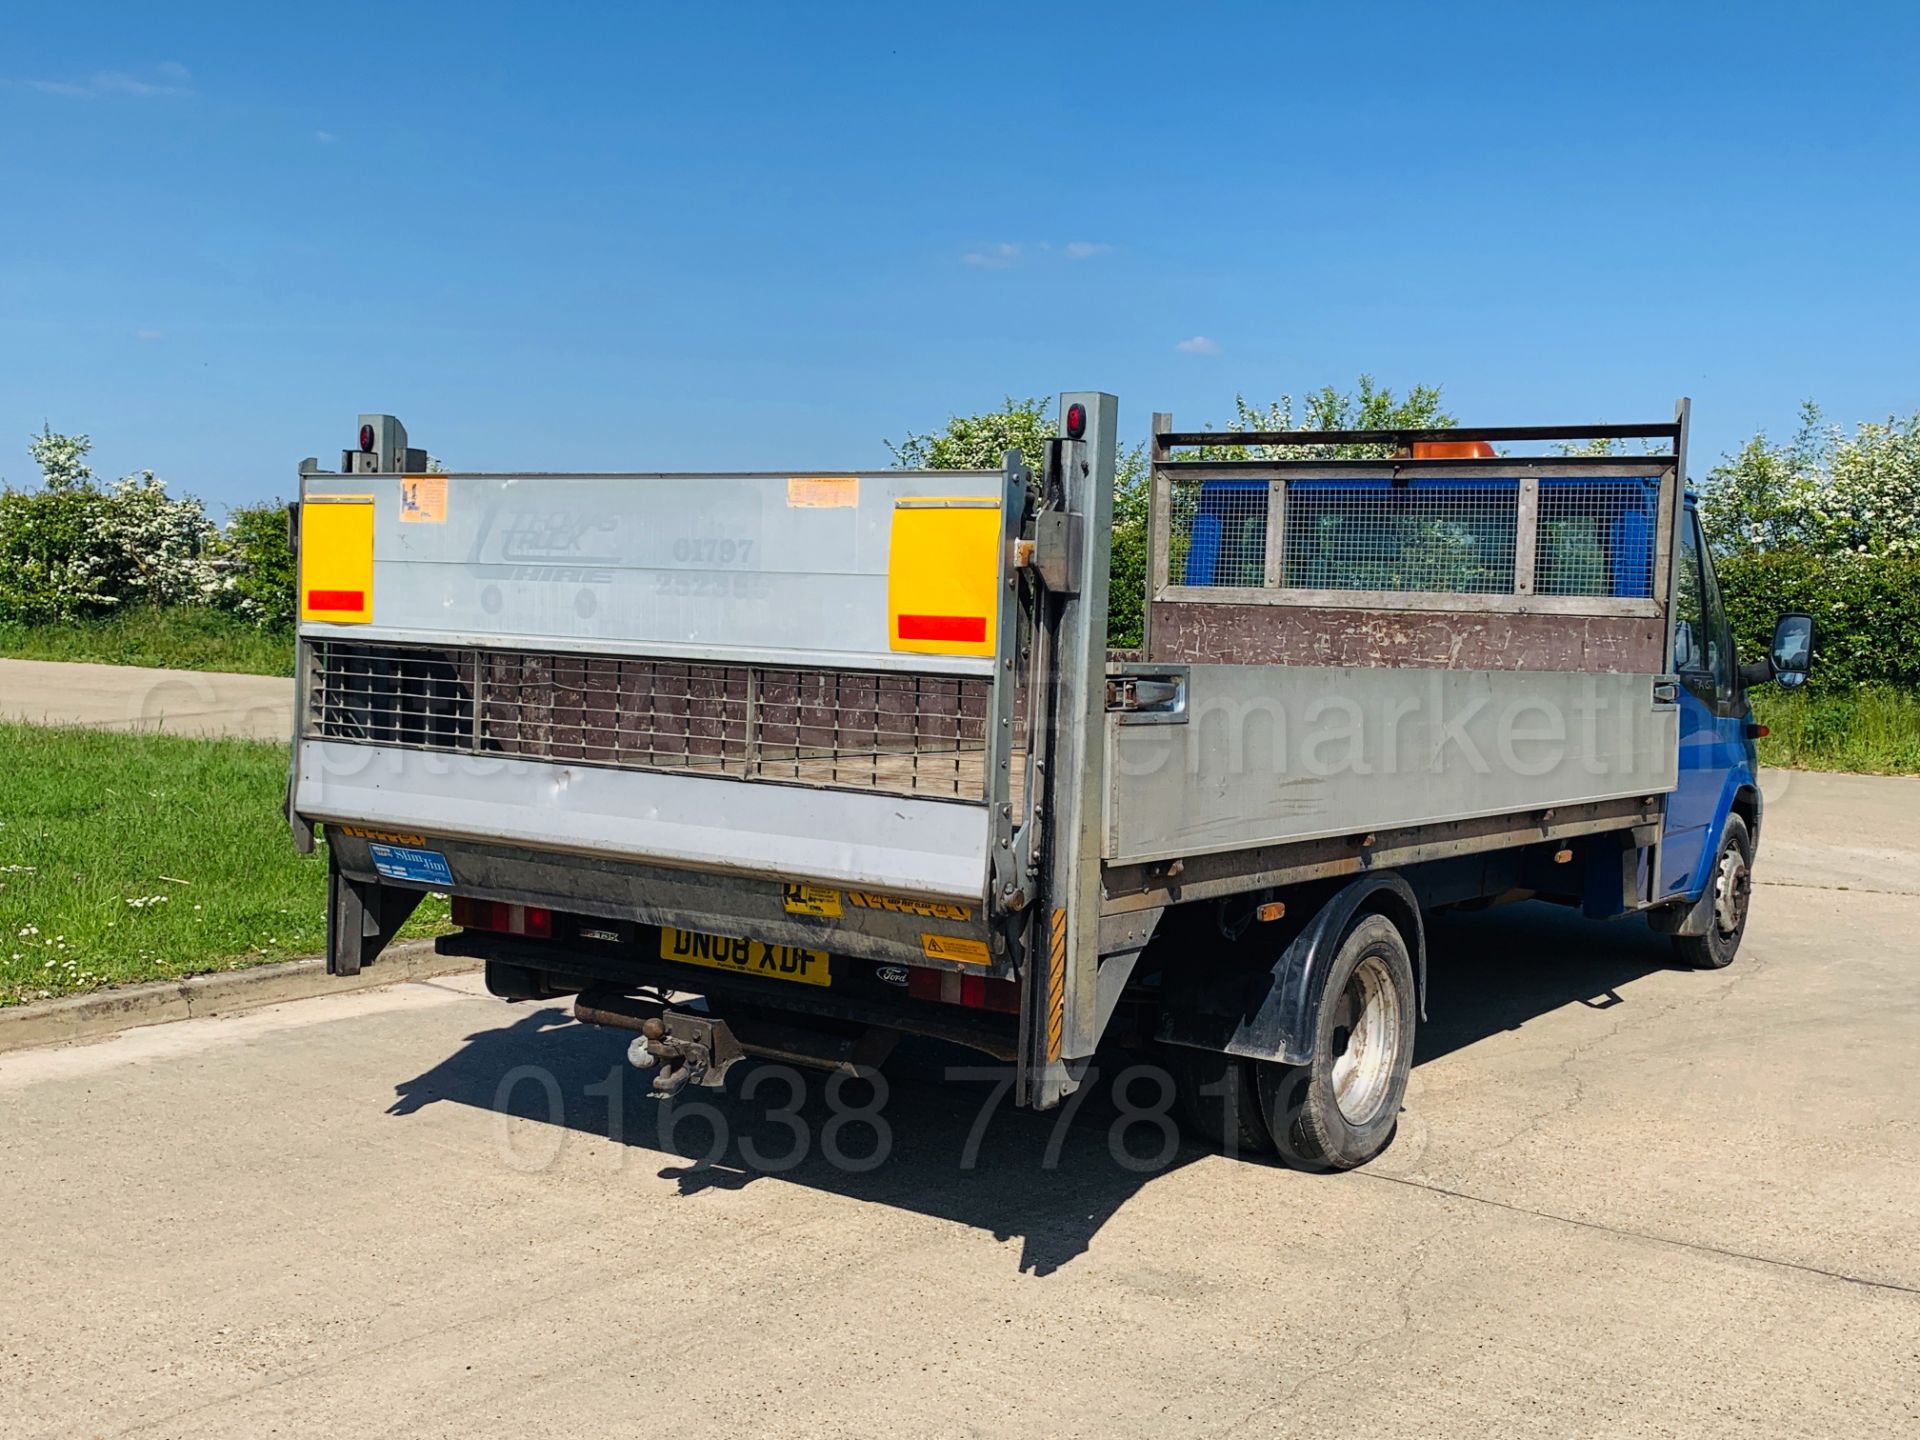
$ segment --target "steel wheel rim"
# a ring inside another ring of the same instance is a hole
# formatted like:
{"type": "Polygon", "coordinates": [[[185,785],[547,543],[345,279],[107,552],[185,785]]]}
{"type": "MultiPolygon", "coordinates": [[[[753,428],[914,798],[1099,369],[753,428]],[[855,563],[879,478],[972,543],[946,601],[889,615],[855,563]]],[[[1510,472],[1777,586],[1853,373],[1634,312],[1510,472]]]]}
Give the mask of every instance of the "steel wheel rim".
{"type": "Polygon", "coordinates": [[[1743,859],[1736,847],[1729,846],[1723,855],[1716,872],[1714,914],[1715,923],[1721,934],[1731,935],[1737,932],[1744,922],[1750,891],[1750,876],[1743,859]]]}
{"type": "Polygon", "coordinates": [[[1363,1126],[1373,1121],[1385,1105],[1397,1070],[1402,1033],[1400,996],[1384,958],[1369,954],[1358,963],[1343,988],[1335,1028],[1336,1053],[1331,1078],[1335,1104],[1350,1125],[1363,1126]]]}

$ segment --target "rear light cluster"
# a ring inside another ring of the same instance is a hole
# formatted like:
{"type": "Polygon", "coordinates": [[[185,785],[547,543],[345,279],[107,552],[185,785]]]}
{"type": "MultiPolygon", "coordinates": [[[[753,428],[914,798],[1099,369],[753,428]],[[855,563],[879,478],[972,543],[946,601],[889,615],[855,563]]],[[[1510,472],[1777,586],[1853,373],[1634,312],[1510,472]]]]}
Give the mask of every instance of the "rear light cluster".
{"type": "Polygon", "coordinates": [[[907,993],[914,999],[963,1005],[971,1008],[1018,1014],[1020,1000],[1018,982],[925,967],[910,967],[907,993]]]}
{"type": "Polygon", "coordinates": [[[468,897],[454,896],[451,905],[451,917],[454,924],[465,929],[475,929],[542,939],[551,938],[553,927],[553,916],[551,910],[541,907],[517,905],[468,897]]]}

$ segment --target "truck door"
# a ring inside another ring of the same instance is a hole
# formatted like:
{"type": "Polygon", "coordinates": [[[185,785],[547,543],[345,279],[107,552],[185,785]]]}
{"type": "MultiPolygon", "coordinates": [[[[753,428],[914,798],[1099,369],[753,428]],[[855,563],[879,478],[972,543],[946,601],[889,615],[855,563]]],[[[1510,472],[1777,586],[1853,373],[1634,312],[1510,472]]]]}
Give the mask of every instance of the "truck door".
{"type": "Polygon", "coordinates": [[[1661,861],[1661,894],[1691,894],[1699,888],[1708,848],[1715,837],[1728,774],[1740,760],[1744,719],[1739,710],[1731,640],[1725,616],[1705,562],[1703,539],[1696,511],[1689,504],[1682,518],[1674,604],[1675,620],[1674,670],[1679,679],[1678,787],[1669,798],[1661,861]]]}

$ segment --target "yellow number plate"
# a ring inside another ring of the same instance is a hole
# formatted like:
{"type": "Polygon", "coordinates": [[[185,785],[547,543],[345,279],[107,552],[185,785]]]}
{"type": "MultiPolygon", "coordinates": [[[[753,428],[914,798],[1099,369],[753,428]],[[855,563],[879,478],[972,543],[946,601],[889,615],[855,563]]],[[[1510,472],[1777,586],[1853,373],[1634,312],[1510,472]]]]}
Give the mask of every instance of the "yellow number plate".
{"type": "Polygon", "coordinates": [[[742,974],[767,977],[822,987],[831,985],[828,952],[790,946],[662,928],[660,950],[662,959],[742,974]]]}

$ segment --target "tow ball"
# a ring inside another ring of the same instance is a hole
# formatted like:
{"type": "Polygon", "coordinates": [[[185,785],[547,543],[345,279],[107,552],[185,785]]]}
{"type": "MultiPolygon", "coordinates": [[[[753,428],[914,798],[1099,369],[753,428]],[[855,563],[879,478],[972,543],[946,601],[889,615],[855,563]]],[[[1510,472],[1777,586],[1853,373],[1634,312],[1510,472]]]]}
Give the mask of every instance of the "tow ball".
{"type": "Polygon", "coordinates": [[[585,992],[575,1000],[575,1017],[580,1021],[638,1032],[628,1047],[627,1059],[637,1069],[652,1072],[650,1092],[658,1098],[672,1097],[691,1084],[716,1089],[723,1085],[727,1070],[745,1054],[724,1020],[669,1008],[659,1002],[603,992],[585,992]]]}

